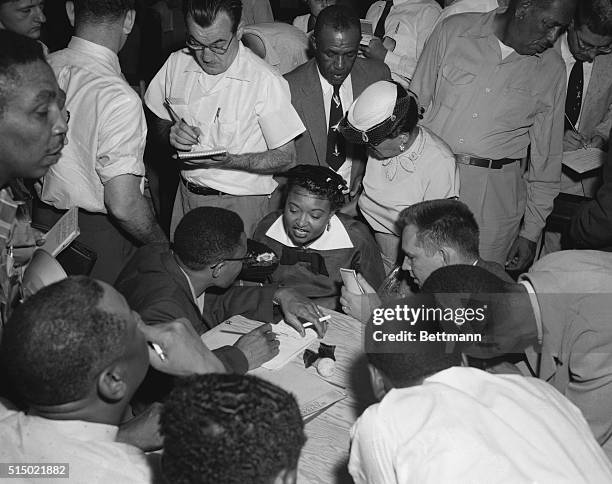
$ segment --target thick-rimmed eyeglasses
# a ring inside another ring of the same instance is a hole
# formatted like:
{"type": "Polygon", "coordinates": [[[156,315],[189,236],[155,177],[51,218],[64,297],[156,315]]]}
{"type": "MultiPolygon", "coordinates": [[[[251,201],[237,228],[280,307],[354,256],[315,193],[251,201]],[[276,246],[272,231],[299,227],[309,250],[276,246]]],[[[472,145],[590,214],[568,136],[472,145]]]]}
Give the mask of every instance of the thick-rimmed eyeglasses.
{"type": "Polygon", "coordinates": [[[211,45],[206,45],[199,42],[190,37],[187,37],[186,42],[186,46],[191,50],[197,52],[207,49],[216,54],[221,55],[225,54],[230,47],[235,37],[233,33],[231,37],[224,48],[220,46],[215,44],[211,45]]]}
{"type": "Polygon", "coordinates": [[[226,258],[222,259],[210,267],[213,268],[224,262],[233,262],[231,261],[240,262],[245,262],[254,260],[256,258],[252,255],[246,255],[246,256],[238,258],[226,258]]]}

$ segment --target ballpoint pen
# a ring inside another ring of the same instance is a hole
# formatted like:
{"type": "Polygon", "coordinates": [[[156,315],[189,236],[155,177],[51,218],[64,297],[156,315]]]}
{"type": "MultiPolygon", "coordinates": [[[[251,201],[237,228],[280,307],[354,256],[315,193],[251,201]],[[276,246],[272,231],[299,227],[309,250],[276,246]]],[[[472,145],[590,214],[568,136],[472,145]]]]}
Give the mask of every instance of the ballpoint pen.
{"type": "MultiPolygon", "coordinates": [[[[565,113],[565,117],[572,129],[575,134],[579,136],[581,140],[582,140],[582,137],[574,125],[569,118],[567,114],[568,113],[565,113]]],[[[582,147],[585,149],[589,149],[584,141],[581,141],[582,147]]]]}

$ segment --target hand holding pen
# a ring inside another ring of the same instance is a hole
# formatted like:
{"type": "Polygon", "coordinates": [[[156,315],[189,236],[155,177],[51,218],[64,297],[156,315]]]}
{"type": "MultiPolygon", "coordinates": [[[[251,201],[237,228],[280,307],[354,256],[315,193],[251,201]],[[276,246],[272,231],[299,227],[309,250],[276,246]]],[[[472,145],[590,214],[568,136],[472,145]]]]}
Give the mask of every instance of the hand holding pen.
{"type": "MultiPolygon", "coordinates": [[[[584,149],[588,149],[588,146],[583,135],[582,136],[571,121],[566,112],[565,116],[567,123],[571,127],[571,131],[566,131],[564,138],[564,144],[568,144],[571,146],[579,146],[584,149]]],[[[567,151],[565,148],[564,146],[564,150],[567,151]]]]}
{"type": "Polygon", "coordinates": [[[164,105],[168,111],[174,123],[170,129],[169,140],[171,146],[180,151],[190,151],[193,145],[198,144],[200,135],[202,134],[200,128],[188,124],[185,119],[179,116],[174,110],[166,98],[164,105]]]}

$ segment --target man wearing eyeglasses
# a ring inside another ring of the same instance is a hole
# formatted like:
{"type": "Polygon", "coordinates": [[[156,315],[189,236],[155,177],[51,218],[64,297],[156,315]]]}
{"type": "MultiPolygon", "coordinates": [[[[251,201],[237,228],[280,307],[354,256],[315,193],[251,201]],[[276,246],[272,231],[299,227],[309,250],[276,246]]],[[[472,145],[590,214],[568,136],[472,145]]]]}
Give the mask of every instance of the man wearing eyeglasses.
{"type": "Polygon", "coordinates": [[[222,149],[228,154],[197,161],[197,166],[182,171],[171,223],[171,234],[184,213],[199,206],[216,206],[233,210],[243,218],[247,235],[252,235],[256,223],[275,207],[272,195],[278,185],[271,176],[295,165],[294,138],[304,131],[304,126],[291,104],[288,83],[262,60],[240,43],[244,27],[241,21],[242,7],[240,0],[189,0],[183,3],[187,32],[186,49],[173,53],[152,81],[145,96],[145,102],[155,118],[158,136],[167,140],[172,148],[180,152],[222,149]]]}

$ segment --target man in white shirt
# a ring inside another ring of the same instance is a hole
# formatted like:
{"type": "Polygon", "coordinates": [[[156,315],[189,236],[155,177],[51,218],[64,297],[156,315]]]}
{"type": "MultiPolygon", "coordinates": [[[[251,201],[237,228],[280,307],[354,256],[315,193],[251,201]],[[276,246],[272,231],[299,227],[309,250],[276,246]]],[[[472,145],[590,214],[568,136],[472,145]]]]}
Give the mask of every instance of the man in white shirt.
{"type": "MultiPolygon", "coordinates": [[[[609,289],[612,285],[612,253],[588,250],[554,252],[537,261],[529,271],[521,276],[519,283],[508,283],[477,267],[467,266],[447,266],[432,273],[423,284],[422,292],[439,295],[438,301],[448,308],[456,298],[453,294],[469,294],[482,305],[487,305],[490,316],[486,320],[486,339],[463,350],[466,354],[480,359],[479,368],[493,366],[494,362],[482,365],[483,359],[501,359],[509,353],[525,353],[529,368],[521,368],[524,373],[534,375],[551,384],[580,409],[588,422],[594,435],[608,456],[612,458],[612,409],[606,402],[612,400],[612,333],[609,316],[612,311],[612,300],[609,289]]],[[[470,332],[469,325],[463,324],[462,331],[470,332]]],[[[455,304],[465,306],[464,300],[455,304]]]]}
{"type": "Polygon", "coordinates": [[[372,22],[374,32],[374,36],[367,46],[361,46],[360,51],[367,58],[382,60],[389,66],[394,80],[408,88],[424,45],[432,30],[441,11],[439,4],[434,0],[387,0],[374,2],[366,14],[366,19],[372,22]]]}
{"type": "MultiPolygon", "coordinates": [[[[478,369],[459,367],[461,358],[458,352],[448,352],[444,342],[420,341],[404,344],[402,353],[388,353],[383,345],[374,346],[366,340],[372,387],[380,402],[368,408],[353,426],[349,470],[356,484],[370,484],[464,482],[567,482],[604,483],[612,480],[612,467],[594,438],[581,412],[556,390],[545,382],[519,375],[494,375],[478,369]]],[[[419,334],[434,336],[442,329],[434,322],[421,320],[409,329],[419,334]]]]}
{"type": "Polygon", "coordinates": [[[80,241],[95,251],[98,258],[90,275],[112,284],[134,249],[134,244],[167,243],[167,239],[155,220],[153,212],[142,191],[145,171],[143,157],[147,128],[140,99],[127,83],[121,73],[117,53],[124,44],[135,21],[134,1],[112,0],[101,5],[93,0],[66,3],[68,15],[75,26],[75,33],[66,49],[53,53],[48,60],[56,74],[60,86],[67,94],[66,106],[74,120],[67,136],[69,142],[57,165],[50,169],[37,188],[41,202],[36,211],[34,219],[50,227],[68,208],[79,207],[80,241]]]}
{"type": "MultiPolygon", "coordinates": [[[[6,326],[0,352],[2,366],[18,396],[28,409],[26,414],[0,406],[0,461],[7,463],[34,462],[52,462],[65,464],[64,475],[70,474],[70,482],[105,484],[110,482],[144,484],[152,481],[152,470],[143,453],[125,440],[126,435],[118,427],[125,419],[130,400],[146,374],[150,363],[156,369],[179,376],[197,373],[224,372],[223,365],[204,345],[187,322],[176,321],[154,328],[146,327],[120,294],[107,284],[82,276],[69,278],[42,289],[16,310],[6,326]],[[158,345],[160,353],[148,348],[147,341],[158,345]]],[[[55,482],[57,476],[46,474],[39,482],[55,482]]],[[[18,482],[31,482],[30,476],[23,476],[18,482]]]]}
{"type": "Polygon", "coordinates": [[[305,129],[292,105],[286,81],[259,57],[241,44],[243,30],[241,1],[233,0],[193,0],[185,12],[185,20],[188,32],[187,48],[173,53],[151,82],[145,96],[145,103],[155,117],[158,135],[162,139],[168,139],[171,147],[179,151],[204,151],[223,148],[228,154],[198,161],[196,166],[183,170],[172,217],[171,234],[185,213],[199,206],[211,205],[236,211],[243,219],[247,236],[252,235],[255,226],[278,202],[270,196],[278,186],[272,175],[295,165],[294,138],[305,129]]]}
{"type": "Polygon", "coordinates": [[[496,9],[500,7],[506,8],[509,0],[457,0],[453,1],[447,1],[436,23],[436,25],[446,18],[455,15],[462,13],[475,12],[488,12],[496,9]]]}

